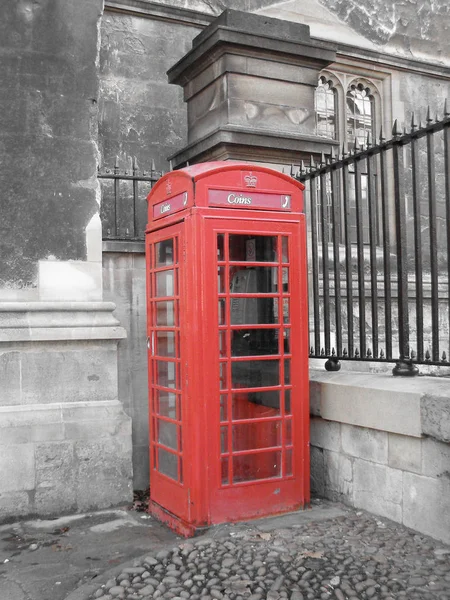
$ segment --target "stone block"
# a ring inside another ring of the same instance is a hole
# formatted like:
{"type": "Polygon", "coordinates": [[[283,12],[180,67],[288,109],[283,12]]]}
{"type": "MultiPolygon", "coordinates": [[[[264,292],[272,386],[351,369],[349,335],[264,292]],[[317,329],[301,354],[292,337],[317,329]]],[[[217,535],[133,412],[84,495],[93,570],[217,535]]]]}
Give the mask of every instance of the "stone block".
{"type": "Polygon", "coordinates": [[[76,502],[76,489],[72,480],[69,479],[65,482],[56,482],[52,483],[46,482],[38,484],[34,493],[33,511],[41,515],[59,515],[66,513],[74,512],[79,509],[76,502]]]}
{"type": "Polygon", "coordinates": [[[312,417],[310,421],[310,442],[312,446],[321,447],[319,448],[330,450],[337,452],[341,452],[341,424],[324,420],[319,418],[312,417]]]}
{"type": "Polygon", "coordinates": [[[65,301],[94,301],[102,299],[102,266],[100,262],[70,261],[66,262],[53,260],[39,261],[39,291],[40,299],[44,301],[48,300],[65,301]]]}
{"type": "MultiPolygon", "coordinates": [[[[35,458],[36,470],[38,474],[42,473],[46,481],[50,473],[59,479],[63,479],[66,475],[63,471],[68,471],[73,465],[73,444],[70,442],[53,442],[51,443],[41,443],[36,445],[35,450],[35,458]]],[[[37,483],[42,482],[42,477],[37,479],[37,483]]]]}
{"type": "Polygon", "coordinates": [[[61,348],[57,345],[50,343],[40,352],[30,352],[22,354],[22,400],[24,404],[44,404],[48,403],[103,400],[110,400],[115,398],[117,394],[117,375],[116,354],[113,348],[103,349],[83,342],[75,343],[73,349],[61,348]]]}
{"type": "Polygon", "coordinates": [[[421,403],[421,412],[423,433],[432,436],[441,441],[446,442],[450,442],[450,400],[448,392],[448,382],[443,383],[439,382],[441,386],[439,389],[435,383],[435,394],[430,393],[423,396],[421,403]]]}
{"type": "Polygon", "coordinates": [[[407,382],[383,373],[372,374],[368,373],[329,373],[310,370],[310,378],[321,387],[320,396],[320,411],[322,418],[333,421],[411,436],[420,437],[422,433],[420,406],[421,398],[433,383],[424,378],[419,381],[407,382]]]}
{"type": "Polygon", "coordinates": [[[30,501],[29,494],[25,491],[17,491],[13,492],[0,493],[0,520],[10,517],[17,517],[25,515],[30,512],[30,501]]]}
{"type": "Polygon", "coordinates": [[[133,482],[134,488],[140,490],[146,490],[149,486],[150,468],[149,461],[149,443],[142,445],[133,444],[133,474],[134,472],[133,482]]]}
{"type": "Polygon", "coordinates": [[[422,441],[422,466],[421,471],[424,476],[440,478],[450,478],[450,444],[434,440],[433,438],[427,438],[422,441]]]}
{"type": "Polygon", "coordinates": [[[388,434],[383,431],[379,431],[372,429],[342,424],[341,431],[342,448],[343,452],[352,456],[376,463],[387,464],[388,460],[388,434]]]}
{"type": "Polygon", "coordinates": [[[379,515],[389,518],[397,522],[402,522],[402,492],[403,472],[384,465],[380,465],[359,459],[355,459],[354,466],[354,476],[353,505],[379,515]]]}
{"type": "Polygon", "coordinates": [[[20,426],[6,426],[0,427],[0,447],[15,444],[23,444],[35,442],[45,442],[63,440],[64,438],[64,430],[63,423],[36,423],[32,425],[20,426]]]}
{"type": "Polygon", "coordinates": [[[339,453],[330,451],[324,451],[324,480],[325,496],[333,500],[346,501],[351,501],[353,494],[353,459],[339,453]]]}
{"type": "Polygon", "coordinates": [[[32,490],[35,486],[35,465],[34,444],[18,444],[16,445],[6,446],[2,447],[0,454],[0,493],[32,490]]]}
{"type": "Polygon", "coordinates": [[[388,465],[392,468],[418,473],[422,473],[422,449],[423,439],[390,433],[388,435],[388,445],[389,449],[388,460],[388,465]]]}
{"type": "Polygon", "coordinates": [[[324,453],[321,448],[311,447],[310,452],[310,466],[311,474],[310,476],[311,492],[316,495],[323,497],[325,496],[325,490],[324,453]]]}
{"type": "Polygon", "coordinates": [[[406,526],[431,536],[450,545],[450,478],[446,476],[437,479],[404,472],[403,478],[403,524],[406,526]]]}
{"type": "Polygon", "coordinates": [[[321,416],[322,383],[310,379],[310,414],[314,416],[321,416]]]}
{"type": "Polygon", "coordinates": [[[21,403],[21,387],[20,364],[20,353],[17,351],[8,351],[0,353],[0,406],[15,405],[21,403]]]}

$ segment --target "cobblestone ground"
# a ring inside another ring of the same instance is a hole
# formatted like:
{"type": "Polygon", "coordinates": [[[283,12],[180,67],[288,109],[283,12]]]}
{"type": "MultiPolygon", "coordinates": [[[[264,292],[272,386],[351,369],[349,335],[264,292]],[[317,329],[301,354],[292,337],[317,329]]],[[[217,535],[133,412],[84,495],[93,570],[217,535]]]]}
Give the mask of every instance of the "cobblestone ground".
{"type": "Polygon", "coordinates": [[[220,600],[318,600],[397,599],[450,600],[450,547],[383,519],[349,509],[344,516],[321,521],[295,524],[288,528],[267,530],[252,526],[229,528],[228,533],[213,530],[208,537],[185,541],[172,549],[160,551],[144,559],[134,567],[124,568],[122,573],[95,592],[91,598],[139,600],[161,599],[220,600]]]}

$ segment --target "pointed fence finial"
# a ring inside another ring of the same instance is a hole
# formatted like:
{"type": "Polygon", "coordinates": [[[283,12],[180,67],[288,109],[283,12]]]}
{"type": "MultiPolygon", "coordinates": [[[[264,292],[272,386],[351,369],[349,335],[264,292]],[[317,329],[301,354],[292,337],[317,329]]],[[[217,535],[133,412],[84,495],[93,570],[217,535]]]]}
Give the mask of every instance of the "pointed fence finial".
{"type": "Polygon", "coordinates": [[[314,170],[315,168],[315,164],[313,155],[311,155],[310,158],[310,171],[314,170]]]}
{"type": "Polygon", "coordinates": [[[169,171],[172,171],[173,169],[173,165],[172,160],[169,160],[169,171]]]}
{"type": "Polygon", "coordinates": [[[118,173],[119,171],[119,157],[120,156],[116,155],[114,167],[114,173],[118,173]]]}
{"type": "Polygon", "coordinates": [[[428,124],[432,122],[432,119],[430,115],[430,107],[428,104],[427,111],[426,121],[428,124]]]}
{"type": "Polygon", "coordinates": [[[450,115],[449,110],[448,112],[447,101],[447,97],[444,101],[444,108],[443,110],[444,114],[444,118],[450,115]]]}
{"type": "Polygon", "coordinates": [[[157,171],[156,170],[156,168],[155,161],[156,160],[152,159],[151,164],[151,172],[157,171]]]}
{"type": "Polygon", "coordinates": [[[302,158],[300,165],[300,173],[301,175],[306,172],[304,161],[302,158]]]}
{"type": "Polygon", "coordinates": [[[399,137],[400,133],[398,128],[399,128],[397,119],[395,119],[392,130],[392,133],[393,137],[399,137]]]}
{"type": "Polygon", "coordinates": [[[410,128],[411,126],[411,132],[412,132],[416,129],[415,116],[414,112],[412,112],[411,121],[410,128]]]}
{"type": "Polygon", "coordinates": [[[381,145],[385,140],[385,137],[383,135],[383,130],[381,126],[380,128],[379,141],[381,145]]]}

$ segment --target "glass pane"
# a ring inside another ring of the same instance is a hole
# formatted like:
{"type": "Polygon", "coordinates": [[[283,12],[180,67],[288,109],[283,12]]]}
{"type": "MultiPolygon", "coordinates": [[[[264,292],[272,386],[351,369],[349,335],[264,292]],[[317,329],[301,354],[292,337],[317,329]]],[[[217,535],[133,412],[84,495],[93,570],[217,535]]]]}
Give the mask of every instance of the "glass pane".
{"type": "Polygon", "coordinates": [[[221,261],[225,260],[224,245],[224,234],[218,234],[217,237],[217,261],[221,261]]]}
{"type": "Polygon", "coordinates": [[[173,388],[177,387],[176,384],[176,367],[175,363],[171,362],[167,362],[157,361],[157,384],[163,387],[173,388]]]}
{"type": "Polygon", "coordinates": [[[279,373],[279,360],[269,360],[261,361],[256,360],[252,361],[232,362],[232,388],[243,388],[264,387],[275,386],[279,385],[280,380],[279,373]]]}
{"type": "Polygon", "coordinates": [[[227,356],[227,332],[225,331],[219,331],[219,354],[222,358],[227,356]]]}
{"type": "Polygon", "coordinates": [[[161,326],[175,326],[175,305],[174,301],[162,301],[155,303],[156,319],[156,325],[161,326]]]}
{"type": "Polygon", "coordinates": [[[221,461],[221,471],[222,473],[221,478],[222,484],[229,484],[229,459],[227,458],[222,458],[221,461]]]}
{"type": "Polygon", "coordinates": [[[161,448],[158,448],[158,468],[159,472],[175,480],[179,479],[178,478],[178,460],[177,456],[161,448]]]}
{"type": "Polygon", "coordinates": [[[157,331],[156,334],[156,353],[158,356],[169,357],[176,357],[176,336],[175,332],[169,331],[157,331]]]}
{"type": "Polygon", "coordinates": [[[292,445],[292,422],[290,419],[285,421],[285,445],[292,445]]]}
{"type": "Polygon", "coordinates": [[[285,390],[285,414],[291,414],[291,391],[292,390],[289,389],[285,390]]]}
{"type": "Polygon", "coordinates": [[[235,456],[233,458],[233,483],[277,477],[281,476],[281,451],[272,451],[263,453],[235,456]]]}
{"type": "Polygon", "coordinates": [[[232,448],[233,452],[246,450],[281,446],[281,421],[256,421],[253,423],[249,423],[234,425],[232,429],[232,448]]]}
{"type": "Polygon", "coordinates": [[[289,254],[288,247],[289,249],[288,241],[288,237],[283,235],[282,240],[282,262],[284,263],[289,262],[289,254]]]}
{"type": "Polygon", "coordinates": [[[276,416],[280,414],[280,390],[271,390],[269,391],[259,391],[244,393],[232,394],[232,420],[255,418],[267,416],[276,416]],[[263,406],[271,410],[266,411],[262,410],[263,406]]]}
{"type": "Polygon", "coordinates": [[[277,237],[273,236],[267,236],[234,234],[230,234],[229,239],[230,261],[267,262],[277,262],[277,237]]]}
{"type": "Polygon", "coordinates": [[[221,427],[221,453],[225,453],[228,452],[228,427],[221,427]]]}
{"type": "Polygon", "coordinates": [[[278,324],[278,298],[258,298],[251,297],[247,298],[230,298],[231,325],[237,325],[264,324],[278,324]]]}
{"type": "Polygon", "coordinates": [[[283,292],[288,293],[289,291],[289,268],[283,266],[282,271],[282,280],[283,292]]]}
{"type": "Polygon", "coordinates": [[[225,285],[225,274],[226,272],[225,267],[218,267],[218,292],[220,293],[224,293],[226,292],[225,285]]]}
{"type": "Polygon", "coordinates": [[[165,271],[156,273],[156,297],[165,297],[174,295],[174,271],[172,270],[165,271]]]}
{"type": "Polygon", "coordinates": [[[289,329],[284,329],[283,333],[284,341],[284,352],[288,355],[291,351],[291,347],[290,340],[291,330],[289,329]]]}
{"type": "Polygon", "coordinates": [[[156,262],[155,266],[158,268],[163,266],[170,265],[174,263],[174,239],[169,239],[155,244],[155,256],[156,262]]]}
{"type": "Polygon", "coordinates": [[[278,271],[277,267],[246,267],[242,268],[230,267],[230,292],[238,294],[261,293],[277,293],[278,279],[278,271]]]}
{"type": "Polygon", "coordinates": [[[157,402],[156,411],[159,415],[168,417],[173,419],[177,419],[176,402],[177,398],[175,393],[160,390],[156,390],[156,400],[157,402]]]}
{"type": "Polygon", "coordinates": [[[220,398],[220,421],[224,421],[228,419],[227,395],[221,395],[220,398]]]}
{"type": "Polygon", "coordinates": [[[219,299],[218,304],[218,324],[223,326],[226,322],[226,312],[225,307],[226,307],[225,303],[225,299],[219,299]]]}
{"type": "Polygon", "coordinates": [[[282,302],[283,302],[283,323],[286,323],[284,324],[290,323],[289,301],[289,299],[288,298],[284,298],[282,302]]]}
{"type": "Polygon", "coordinates": [[[177,450],[178,445],[177,442],[177,424],[167,422],[160,420],[158,422],[158,442],[172,449],[177,450]]]}
{"type": "Polygon", "coordinates": [[[291,363],[290,359],[286,359],[285,361],[284,368],[284,381],[285,385],[290,385],[291,381],[290,374],[290,363],[291,363]]]}
{"type": "Polygon", "coordinates": [[[219,371],[220,371],[219,375],[220,379],[220,389],[227,389],[227,363],[223,362],[219,364],[219,371]]]}
{"type": "Polygon", "coordinates": [[[290,449],[285,451],[285,475],[288,476],[292,476],[293,473],[292,468],[292,450],[290,449]]]}
{"type": "Polygon", "coordinates": [[[278,354],[279,350],[278,345],[278,337],[279,333],[278,329],[240,329],[232,331],[231,352],[231,356],[242,356],[265,355],[278,354]]]}

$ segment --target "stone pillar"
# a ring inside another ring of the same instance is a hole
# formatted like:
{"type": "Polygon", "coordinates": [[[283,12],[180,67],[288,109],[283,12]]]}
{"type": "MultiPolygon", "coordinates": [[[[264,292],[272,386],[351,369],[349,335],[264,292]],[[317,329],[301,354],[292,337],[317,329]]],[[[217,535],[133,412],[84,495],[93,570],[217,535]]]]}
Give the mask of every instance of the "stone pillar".
{"type": "Polygon", "coordinates": [[[192,50],[168,71],[169,82],[183,86],[188,116],[188,145],[172,157],[175,166],[204,161],[234,159],[286,164],[298,161],[312,153],[330,152],[330,140],[317,137],[315,131],[314,93],[320,70],[335,60],[335,52],[311,42],[308,26],[238,11],[226,10],[218,18],[193,40],[192,50]]]}
{"type": "Polygon", "coordinates": [[[0,519],[29,514],[47,515],[114,505],[131,500],[131,427],[118,396],[117,375],[117,344],[126,334],[113,315],[114,304],[103,302],[100,206],[100,190],[97,179],[97,126],[99,26],[103,5],[102,0],[80,0],[76,2],[39,0],[32,2],[21,0],[4,4],[0,26],[0,68],[3,85],[0,97],[0,146],[2,209],[0,235],[2,254],[0,277],[0,519]]]}

